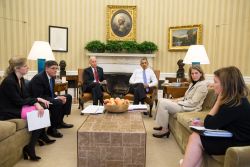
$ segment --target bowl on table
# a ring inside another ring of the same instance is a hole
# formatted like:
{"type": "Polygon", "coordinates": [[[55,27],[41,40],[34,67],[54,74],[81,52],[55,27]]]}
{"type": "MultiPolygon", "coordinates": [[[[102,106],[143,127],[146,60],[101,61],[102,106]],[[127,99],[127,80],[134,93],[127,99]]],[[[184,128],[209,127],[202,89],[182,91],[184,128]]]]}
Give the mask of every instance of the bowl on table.
{"type": "Polygon", "coordinates": [[[118,104],[114,105],[104,105],[105,110],[112,113],[118,113],[127,112],[128,110],[129,104],[123,104],[117,105],[118,104]]]}

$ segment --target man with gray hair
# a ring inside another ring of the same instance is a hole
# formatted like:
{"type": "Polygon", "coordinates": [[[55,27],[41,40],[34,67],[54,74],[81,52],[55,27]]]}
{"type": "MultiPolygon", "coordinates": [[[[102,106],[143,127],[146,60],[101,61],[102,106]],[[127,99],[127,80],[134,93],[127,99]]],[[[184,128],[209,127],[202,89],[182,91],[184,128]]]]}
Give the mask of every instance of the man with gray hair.
{"type": "Polygon", "coordinates": [[[100,105],[104,104],[103,103],[103,90],[102,84],[106,84],[106,80],[104,80],[104,75],[103,68],[102,68],[98,66],[97,65],[96,57],[90,57],[89,61],[90,67],[84,69],[83,75],[83,79],[84,81],[82,89],[83,89],[83,92],[88,92],[92,93],[93,101],[93,105],[98,105],[98,100],[100,105]]]}

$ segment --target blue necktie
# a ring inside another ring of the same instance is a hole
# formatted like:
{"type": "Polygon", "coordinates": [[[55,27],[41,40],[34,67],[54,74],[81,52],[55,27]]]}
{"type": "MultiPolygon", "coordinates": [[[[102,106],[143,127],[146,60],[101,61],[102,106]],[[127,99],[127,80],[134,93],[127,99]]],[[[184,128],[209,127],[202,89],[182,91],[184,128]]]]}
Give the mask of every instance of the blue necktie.
{"type": "MultiPolygon", "coordinates": [[[[147,83],[146,73],[144,69],[143,72],[143,78],[144,84],[148,84],[147,83]]],[[[149,88],[146,88],[146,92],[149,92],[149,88]]]]}
{"type": "Polygon", "coordinates": [[[53,80],[54,79],[50,78],[50,85],[51,97],[54,98],[54,91],[53,84],[53,80]]]}

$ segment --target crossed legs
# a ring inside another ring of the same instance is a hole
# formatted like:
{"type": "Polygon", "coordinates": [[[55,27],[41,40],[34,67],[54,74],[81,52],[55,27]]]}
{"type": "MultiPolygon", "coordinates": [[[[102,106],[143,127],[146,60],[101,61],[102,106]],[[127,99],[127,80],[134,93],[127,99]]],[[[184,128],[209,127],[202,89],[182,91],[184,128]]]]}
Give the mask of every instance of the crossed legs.
{"type": "Polygon", "coordinates": [[[194,132],[189,136],[189,138],[187,146],[184,157],[182,164],[180,164],[180,167],[201,167],[202,161],[203,147],[201,142],[200,135],[194,132]]]}

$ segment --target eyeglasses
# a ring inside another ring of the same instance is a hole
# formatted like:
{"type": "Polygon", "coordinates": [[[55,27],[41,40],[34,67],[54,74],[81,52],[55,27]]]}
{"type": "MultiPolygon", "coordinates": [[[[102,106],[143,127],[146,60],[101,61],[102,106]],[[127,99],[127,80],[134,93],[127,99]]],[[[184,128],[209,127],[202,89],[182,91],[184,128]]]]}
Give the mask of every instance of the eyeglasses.
{"type": "Polygon", "coordinates": [[[58,67],[50,67],[50,69],[54,70],[58,70],[58,67]]]}

